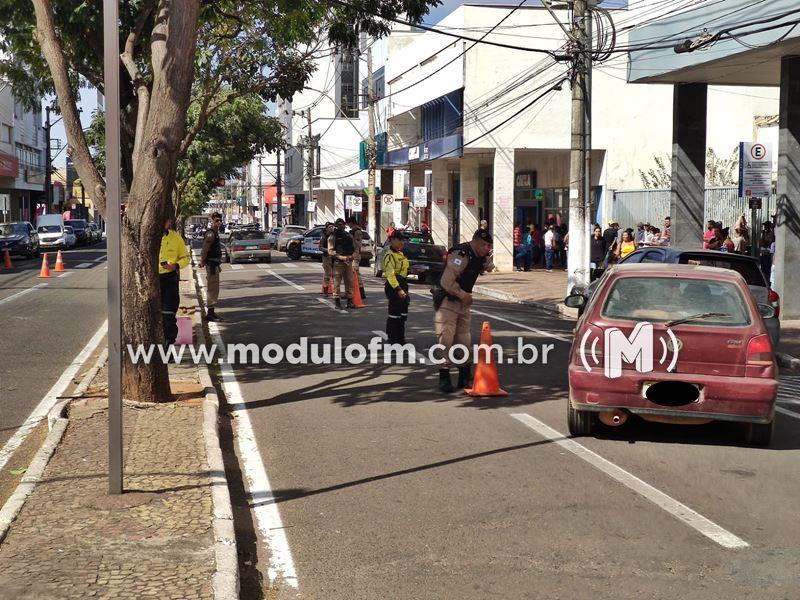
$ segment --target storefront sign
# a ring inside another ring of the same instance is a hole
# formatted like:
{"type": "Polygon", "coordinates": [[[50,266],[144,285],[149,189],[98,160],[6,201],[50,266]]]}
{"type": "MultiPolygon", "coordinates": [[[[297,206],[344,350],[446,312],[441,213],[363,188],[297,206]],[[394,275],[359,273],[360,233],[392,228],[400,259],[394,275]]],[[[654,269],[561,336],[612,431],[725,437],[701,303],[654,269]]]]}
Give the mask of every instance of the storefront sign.
{"type": "Polygon", "coordinates": [[[437,197],[436,200],[436,204],[439,205],[445,205],[446,203],[446,199],[442,197],[437,197]]]}
{"type": "Polygon", "coordinates": [[[537,180],[536,171],[530,171],[532,172],[517,173],[515,179],[515,187],[518,188],[528,189],[536,187],[537,180]]]}
{"type": "Polygon", "coordinates": [[[408,160],[410,161],[415,160],[419,160],[419,148],[420,147],[416,146],[414,147],[410,147],[408,150],[408,160]]]}
{"type": "Polygon", "coordinates": [[[468,197],[466,200],[466,205],[471,207],[474,206],[475,206],[476,202],[475,198],[473,197],[468,197]]]}
{"type": "Polygon", "coordinates": [[[19,175],[19,160],[14,156],[6,153],[0,152],[0,177],[10,177],[16,179],[19,175]]]}
{"type": "Polygon", "coordinates": [[[742,142],[739,146],[739,198],[762,197],[769,197],[772,192],[772,163],[771,150],[764,144],[758,143],[742,142]]]}
{"type": "Polygon", "coordinates": [[[511,206],[511,199],[508,197],[503,196],[505,197],[499,197],[498,202],[499,207],[507,208],[511,206]]]}

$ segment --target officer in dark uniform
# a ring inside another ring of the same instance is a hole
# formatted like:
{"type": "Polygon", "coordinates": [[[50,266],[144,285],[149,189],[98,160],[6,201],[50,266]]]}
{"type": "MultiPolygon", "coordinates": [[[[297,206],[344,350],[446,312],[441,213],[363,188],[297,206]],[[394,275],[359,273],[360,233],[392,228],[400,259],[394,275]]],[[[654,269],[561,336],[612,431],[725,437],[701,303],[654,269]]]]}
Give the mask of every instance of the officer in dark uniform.
{"type": "Polygon", "coordinates": [[[212,214],[210,227],[205,236],[201,253],[200,268],[206,267],[207,283],[207,320],[212,321],[223,320],[215,314],[215,308],[218,301],[222,251],[222,247],[218,233],[222,222],[222,215],[217,212],[212,214]]]}
{"type": "Polygon", "coordinates": [[[322,288],[322,293],[324,297],[328,297],[328,288],[332,281],[332,261],[328,251],[328,237],[333,233],[334,227],[333,223],[329,222],[326,222],[321,235],[319,244],[319,248],[322,254],[322,264],[324,274],[322,288]]]}
{"type": "Polygon", "coordinates": [[[353,237],[345,229],[345,221],[340,218],[335,221],[335,230],[328,238],[328,252],[333,264],[333,295],[335,303],[337,309],[341,309],[340,288],[343,279],[345,286],[345,296],[347,300],[347,308],[355,308],[352,298],[353,277],[352,262],[356,249],[353,237]]]}
{"type": "Polygon", "coordinates": [[[409,265],[409,261],[403,253],[404,243],[404,237],[401,231],[395,229],[390,236],[390,247],[384,256],[383,263],[383,270],[386,276],[385,293],[389,301],[386,331],[389,343],[405,344],[405,329],[410,301],[407,278],[409,265]]]}
{"type": "MultiPolygon", "coordinates": [[[[493,243],[492,235],[482,228],[475,232],[471,241],[460,244],[449,251],[446,266],[439,285],[434,288],[435,328],[438,343],[443,346],[445,362],[439,372],[439,389],[447,394],[454,390],[450,377],[450,364],[448,360],[448,353],[453,344],[460,344],[471,350],[470,323],[471,319],[472,291],[478,277],[483,273],[494,269],[494,265],[487,260],[493,243]]],[[[459,367],[458,388],[465,388],[470,386],[471,368],[468,364],[459,367]]]]}

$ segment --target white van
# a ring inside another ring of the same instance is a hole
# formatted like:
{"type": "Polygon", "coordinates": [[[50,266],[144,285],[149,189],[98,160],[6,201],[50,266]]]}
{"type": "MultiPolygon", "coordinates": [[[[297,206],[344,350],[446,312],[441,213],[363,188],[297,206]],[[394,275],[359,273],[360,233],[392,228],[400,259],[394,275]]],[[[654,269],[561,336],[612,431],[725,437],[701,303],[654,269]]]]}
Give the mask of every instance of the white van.
{"type": "Polygon", "coordinates": [[[48,214],[46,215],[40,215],[37,220],[37,231],[39,235],[40,243],[40,247],[45,248],[51,248],[66,249],[70,246],[68,237],[64,228],[64,222],[62,214],[48,214]]]}

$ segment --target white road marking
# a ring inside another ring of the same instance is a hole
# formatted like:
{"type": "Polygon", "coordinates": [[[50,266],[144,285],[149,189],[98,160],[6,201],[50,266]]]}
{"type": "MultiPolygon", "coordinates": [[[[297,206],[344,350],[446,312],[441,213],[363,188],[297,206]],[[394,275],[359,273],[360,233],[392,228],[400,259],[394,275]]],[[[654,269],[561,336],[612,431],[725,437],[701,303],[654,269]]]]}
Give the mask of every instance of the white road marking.
{"type": "Polygon", "coordinates": [[[274,272],[271,268],[264,269],[271,275],[275,276],[277,278],[287,284],[300,291],[304,291],[305,289],[304,287],[294,283],[283,277],[274,272]]]}
{"type": "Polygon", "coordinates": [[[243,270],[245,266],[237,264],[234,264],[229,267],[233,270],[243,270]]]}
{"type": "Polygon", "coordinates": [[[83,269],[90,268],[94,266],[94,263],[90,262],[86,263],[83,263],[79,264],[75,267],[73,268],[79,269],[83,269]]]}
{"type": "Polygon", "coordinates": [[[341,309],[337,309],[332,301],[328,299],[324,298],[316,298],[319,302],[326,305],[330,308],[336,312],[343,314],[349,314],[347,310],[341,309]]]}
{"type": "Polygon", "coordinates": [[[788,410],[779,406],[776,406],[775,409],[778,412],[787,416],[795,418],[800,420],[800,413],[797,413],[793,411],[788,410]]]}
{"type": "Polygon", "coordinates": [[[40,283],[36,285],[29,288],[16,293],[3,299],[0,299],[0,306],[22,296],[41,288],[46,287],[49,283],[40,283]]]}
{"type": "Polygon", "coordinates": [[[74,271],[70,271],[59,274],[57,277],[61,278],[70,276],[74,274],[74,271]]]}
{"type": "Polygon", "coordinates": [[[374,330],[371,332],[384,340],[388,340],[388,335],[383,331],[378,330],[374,330]]]}
{"type": "MultiPolygon", "coordinates": [[[[274,585],[279,581],[295,589],[298,589],[298,580],[292,556],[280,514],[261,455],[243,395],[231,365],[220,359],[220,370],[222,374],[222,385],[229,405],[238,409],[234,411],[235,416],[236,436],[244,471],[248,481],[248,488],[254,514],[263,537],[267,540],[269,560],[267,572],[270,582],[274,585]]],[[[217,347],[223,348],[224,344],[217,322],[208,322],[209,331],[217,347]]],[[[201,292],[205,303],[207,296],[205,287],[200,283],[201,292]]]]}
{"type": "Polygon", "coordinates": [[[76,357],[67,367],[56,382],[30,414],[26,420],[0,450],[0,471],[4,467],[16,449],[22,444],[33,429],[41,422],[46,420],[49,411],[56,404],[58,397],[63,395],[77,373],[99,345],[106,333],[108,323],[106,320],[76,357]]]}
{"type": "Polygon", "coordinates": [[[106,260],[106,255],[103,255],[93,260],[93,262],[100,262],[106,260]]]}
{"type": "Polygon", "coordinates": [[[749,547],[748,543],[690,508],[573,440],[526,413],[519,413],[509,415],[536,432],[541,436],[559,445],[607,475],[650,501],[676,518],[725,548],[744,548],[749,547]]]}
{"type": "Polygon", "coordinates": [[[288,268],[293,269],[297,268],[297,265],[295,263],[283,262],[285,263],[281,263],[284,267],[288,268]]]}
{"type": "Polygon", "coordinates": [[[552,331],[548,331],[531,327],[511,320],[488,313],[472,309],[472,314],[484,316],[501,321],[546,337],[553,338],[568,343],[572,343],[572,338],[557,333],[552,331]]]}

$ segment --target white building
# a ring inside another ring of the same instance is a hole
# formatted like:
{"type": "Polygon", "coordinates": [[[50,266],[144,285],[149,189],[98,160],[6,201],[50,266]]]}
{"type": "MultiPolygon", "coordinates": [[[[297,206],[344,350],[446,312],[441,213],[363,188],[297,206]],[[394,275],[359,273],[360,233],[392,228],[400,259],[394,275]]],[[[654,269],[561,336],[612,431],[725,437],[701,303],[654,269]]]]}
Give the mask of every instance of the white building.
{"type": "Polygon", "coordinates": [[[22,104],[15,99],[10,85],[0,82],[0,222],[23,220],[35,221],[37,208],[44,205],[45,147],[44,130],[42,129],[41,110],[31,111],[24,108],[22,104]]]}
{"type": "MultiPolygon", "coordinates": [[[[531,52],[462,40],[433,32],[393,34],[389,39],[389,55],[385,71],[387,97],[381,103],[387,117],[387,153],[381,168],[409,172],[412,187],[424,185],[426,172],[431,174],[430,204],[421,215],[407,209],[412,221],[428,223],[436,240],[448,246],[470,238],[482,218],[488,220],[495,237],[495,262],[504,270],[512,269],[512,232],[515,223],[541,225],[552,219],[561,224],[568,218],[571,97],[568,64],[544,53],[563,54],[564,33],[544,7],[518,9],[483,41],[540,50],[531,52]]],[[[592,196],[601,208],[613,189],[642,187],[639,171],[653,167],[653,157],[670,155],[672,138],[672,86],[626,84],[627,54],[620,54],[595,68],[593,80],[592,196]]],[[[776,112],[777,89],[714,88],[709,97],[709,147],[726,157],[740,141],[753,139],[753,116],[776,112]]],[[[437,30],[477,38],[513,10],[507,6],[462,5],[436,25],[437,30]]],[[[626,21],[634,17],[625,12],[614,12],[615,20],[626,21]]],[[[394,196],[408,196],[407,191],[395,184],[394,196]]],[[[567,11],[557,11],[562,23],[568,23],[567,11]]],[[[623,46],[628,42],[623,34],[617,44],[623,46]]]]}

